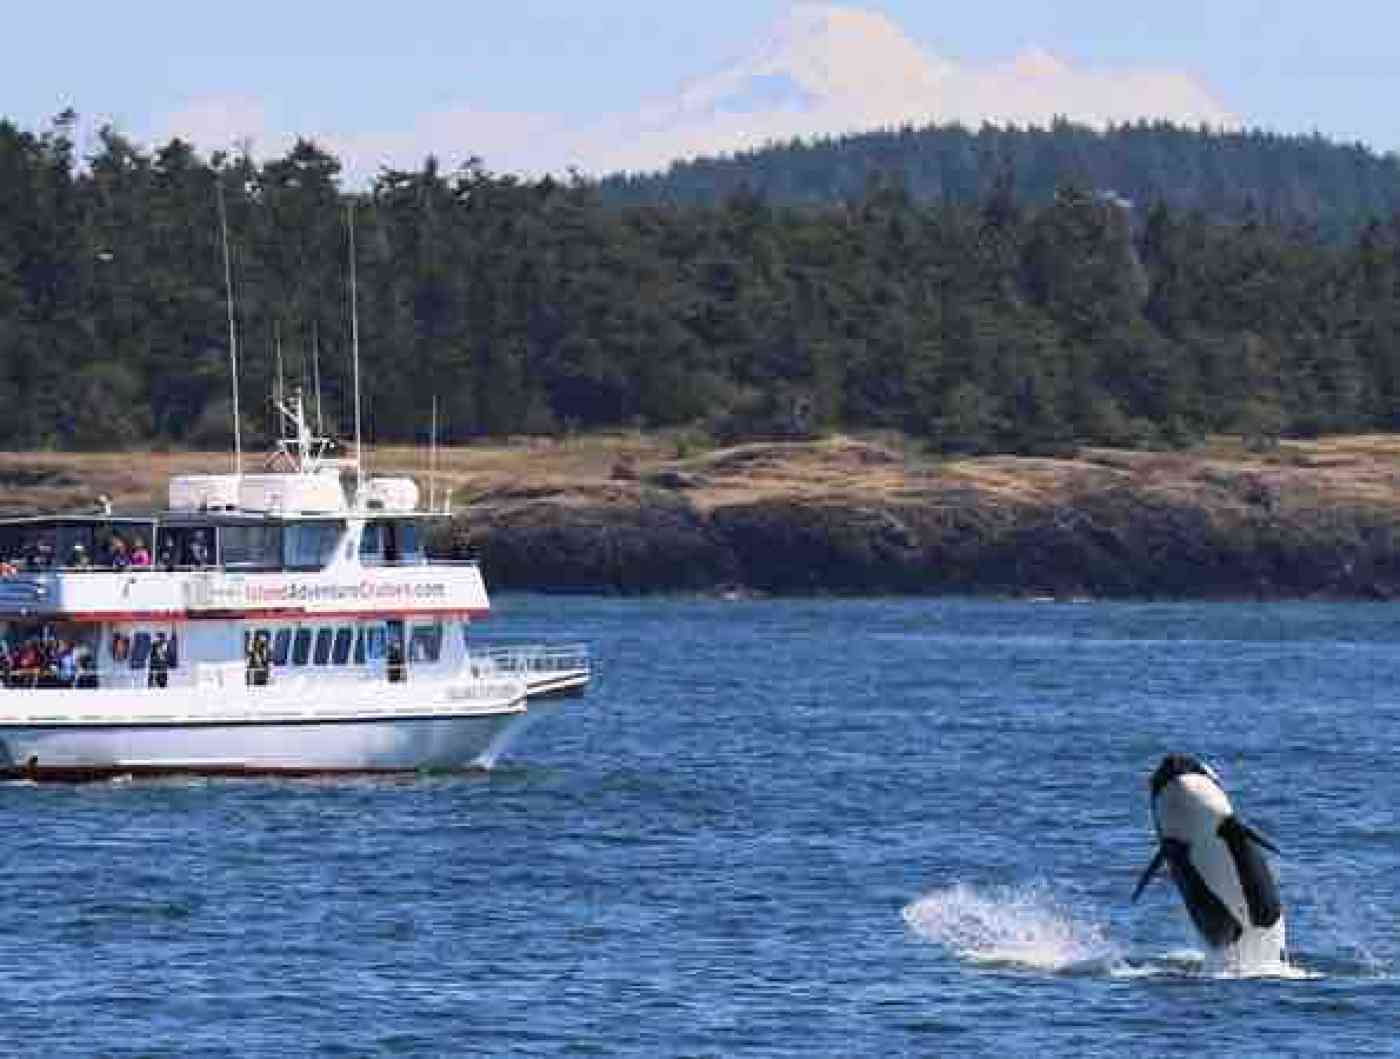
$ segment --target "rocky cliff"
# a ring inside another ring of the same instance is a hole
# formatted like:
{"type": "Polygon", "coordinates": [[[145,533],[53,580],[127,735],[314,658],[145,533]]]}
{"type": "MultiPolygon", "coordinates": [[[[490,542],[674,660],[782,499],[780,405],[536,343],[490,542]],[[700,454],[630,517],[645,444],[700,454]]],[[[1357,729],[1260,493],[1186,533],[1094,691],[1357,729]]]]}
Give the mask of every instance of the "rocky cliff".
{"type": "Polygon", "coordinates": [[[910,458],[894,448],[849,439],[740,446],[684,460],[619,460],[605,480],[580,479],[524,496],[511,487],[484,490],[453,528],[449,550],[479,554],[494,587],[618,591],[739,590],[778,593],[983,593],[1062,597],[1389,598],[1400,593],[1400,446],[1385,438],[1355,438],[1325,443],[1286,445],[1268,455],[1251,455],[1225,443],[1200,453],[1168,454],[1086,450],[1073,459],[984,458],[949,462],[910,458]]]}

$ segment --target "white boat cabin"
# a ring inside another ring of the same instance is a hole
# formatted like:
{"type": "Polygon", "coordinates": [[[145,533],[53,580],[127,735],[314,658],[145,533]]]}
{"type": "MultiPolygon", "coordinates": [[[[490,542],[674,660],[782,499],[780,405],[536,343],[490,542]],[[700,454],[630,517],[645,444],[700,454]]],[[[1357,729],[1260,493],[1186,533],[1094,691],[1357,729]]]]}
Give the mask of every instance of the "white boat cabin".
{"type": "Polygon", "coordinates": [[[420,671],[459,672],[469,664],[466,624],[490,608],[476,563],[430,561],[424,551],[425,522],[433,515],[415,510],[418,490],[407,479],[370,479],[363,506],[347,504],[335,473],[294,473],[239,476],[190,476],[170,482],[170,510],[157,516],[76,515],[11,519],[0,522],[0,674],[8,687],[144,688],[350,680],[408,681],[420,671]]]}

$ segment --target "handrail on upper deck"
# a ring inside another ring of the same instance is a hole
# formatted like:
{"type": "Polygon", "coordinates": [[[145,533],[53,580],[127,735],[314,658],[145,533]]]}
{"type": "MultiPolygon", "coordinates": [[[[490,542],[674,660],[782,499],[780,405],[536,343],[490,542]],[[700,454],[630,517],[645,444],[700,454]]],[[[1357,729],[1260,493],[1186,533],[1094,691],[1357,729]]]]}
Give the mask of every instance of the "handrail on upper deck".
{"type": "Polygon", "coordinates": [[[467,653],[473,662],[484,661],[506,672],[542,674],[580,671],[591,673],[593,664],[587,644],[577,643],[560,645],[542,644],[529,644],[471,647],[467,653]]]}

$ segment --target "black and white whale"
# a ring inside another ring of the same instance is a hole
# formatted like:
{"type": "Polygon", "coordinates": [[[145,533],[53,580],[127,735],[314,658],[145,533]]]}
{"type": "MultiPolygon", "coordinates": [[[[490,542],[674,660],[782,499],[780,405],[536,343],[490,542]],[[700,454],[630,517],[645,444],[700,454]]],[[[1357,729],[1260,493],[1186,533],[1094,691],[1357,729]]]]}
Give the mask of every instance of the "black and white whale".
{"type": "Polygon", "coordinates": [[[1165,862],[1195,927],[1212,953],[1234,966],[1286,963],[1285,922],[1278,887],[1261,850],[1279,852],[1276,846],[1238,818],[1214,771],[1190,755],[1172,754],[1164,758],[1150,779],[1152,814],[1159,842],[1158,850],[1143,873],[1132,896],[1134,902],[1165,862]]]}

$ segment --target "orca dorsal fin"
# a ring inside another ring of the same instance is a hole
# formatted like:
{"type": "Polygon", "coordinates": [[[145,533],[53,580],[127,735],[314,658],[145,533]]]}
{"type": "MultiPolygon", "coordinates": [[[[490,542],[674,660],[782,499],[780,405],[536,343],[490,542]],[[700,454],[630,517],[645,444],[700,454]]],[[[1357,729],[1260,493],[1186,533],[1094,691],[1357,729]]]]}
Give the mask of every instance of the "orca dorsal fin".
{"type": "Polygon", "coordinates": [[[1278,846],[1271,839],[1233,815],[1223,820],[1216,832],[1220,837],[1228,839],[1232,831],[1261,847],[1270,851],[1279,856],[1283,855],[1278,846]]]}
{"type": "Polygon", "coordinates": [[[1142,874],[1132,895],[1131,902],[1135,903],[1148,884],[1167,859],[1167,852],[1164,845],[1160,845],[1152,859],[1142,874]]]}

